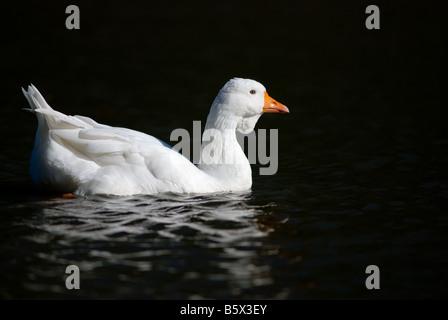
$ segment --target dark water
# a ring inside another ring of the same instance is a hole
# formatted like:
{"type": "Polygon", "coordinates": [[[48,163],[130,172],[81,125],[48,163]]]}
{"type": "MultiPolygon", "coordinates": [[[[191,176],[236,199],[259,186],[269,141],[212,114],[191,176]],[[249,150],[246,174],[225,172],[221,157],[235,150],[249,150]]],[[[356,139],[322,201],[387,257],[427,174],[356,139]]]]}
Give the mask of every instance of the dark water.
{"type": "Polygon", "coordinates": [[[80,3],[81,30],[65,30],[65,4],[17,3],[6,6],[6,58],[2,62],[5,93],[0,121],[1,147],[0,157],[0,297],[5,299],[100,298],[188,299],[233,298],[240,299],[447,298],[447,259],[448,145],[442,63],[445,59],[440,13],[430,5],[381,4],[381,30],[368,31],[364,26],[366,2],[329,4],[304,1],[261,6],[224,3],[207,6],[110,2],[107,6],[80,3]],[[33,188],[27,173],[36,125],[34,116],[19,109],[27,106],[19,88],[33,82],[53,107],[65,113],[87,115],[102,123],[127,127],[150,133],[169,143],[170,132],[176,128],[192,129],[192,120],[205,120],[211,102],[222,85],[233,76],[251,77],[265,84],[271,96],[290,107],[290,115],[264,115],[256,127],[279,129],[279,170],[275,176],[258,176],[258,165],[253,166],[254,182],[251,192],[234,194],[137,196],[131,197],[90,196],[64,199],[59,195],[42,195],[33,188]],[[81,273],[81,290],[65,289],[65,267],[77,264],[81,273]],[[366,266],[377,265],[382,273],[380,290],[366,290],[366,266]]]}

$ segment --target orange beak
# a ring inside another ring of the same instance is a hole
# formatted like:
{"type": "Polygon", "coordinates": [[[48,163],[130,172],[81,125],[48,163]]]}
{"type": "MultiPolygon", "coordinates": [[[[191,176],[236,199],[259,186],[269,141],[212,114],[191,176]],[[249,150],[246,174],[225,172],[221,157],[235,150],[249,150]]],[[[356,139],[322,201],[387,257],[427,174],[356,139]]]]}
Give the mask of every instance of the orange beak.
{"type": "Polygon", "coordinates": [[[272,98],[265,91],[265,96],[263,109],[263,113],[289,113],[289,109],[284,105],[278,102],[272,98]]]}

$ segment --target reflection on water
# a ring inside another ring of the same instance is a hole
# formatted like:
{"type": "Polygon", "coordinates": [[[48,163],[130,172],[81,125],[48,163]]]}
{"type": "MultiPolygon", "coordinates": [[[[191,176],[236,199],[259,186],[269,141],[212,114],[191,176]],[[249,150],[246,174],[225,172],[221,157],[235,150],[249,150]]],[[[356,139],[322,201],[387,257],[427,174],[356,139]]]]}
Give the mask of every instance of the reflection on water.
{"type": "MultiPolygon", "coordinates": [[[[252,194],[225,194],[187,196],[173,195],[125,197],[93,196],[69,199],[49,199],[34,201],[31,205],[39,212],[17,223],[14,228],[31,228],[20,242],[25,242],[22,253],[30,259],[29,265],[20,265],[24,273],[20,285],[29,292],[24,297],[35,297],[44,291],[48,296],[67,293],[62,281],[65,266],[75,264],[81,269],[83,290],[78,296],[95,298],[116,297],[179,298],[206,298],[211,293],[224,298],[241,295],[241,291],[271,284],[270,266],[258,263],[258,249],[263,249],[261,240],[268,235],[269,229],[258,223],[256,217],[261,211],[247,203],[252,194]],[[191,290],[192,283],[198,283],[195,290],[191,290]]],[[[9,247],[14,258],[10,263],[15,264],[18,258],[9,247]]],[[[276,250],[271,247],[270,252],[275,255],[276,250]]]]}
{"type": "Polygon", "coordinates": [[[200,234],[214,241],[219,242],[233,241],[245,236],[251,237],[262,236],[253,220],[256,211],[243,202],[249,198],[251,194],[219,194],[202,196],[198,195],[190,196],[164,194],[156,196],[119,197],[103,196],[90,196],[83,199],[79,198],[43,201],[36,203],[42,206],[42,213],[45,217],[45,223],[35,227],[46,231],[50,234],[62,234],[71,238],[92,239],[123,238],[130,235],[151,231],[154,237],[171,238],[200,234]]]}
{"type": "Polygon", "coordinates": [[[376,32],[365,30],[365,6],[362,2],[304,1],[259,6],[210,2],[210,7],[144,2],[133,4],[109,0],[108,5],[82,4],[80,32],[67,32],[64,23],[65,3],[45,5],[39,1],[23,7],[20,2],[10,2],[11,12],[4,15],[6,30],[4,91],[0,121],[0,298],[281,298],[447,298],[448,286],[445,275],[447,266],[448,142],[446,131],[445,82],[439,72],[446,53],[438,47],[443,43],[443,11],[391,2],[380,5],[385,24],[376,32]],[[228,79],[235,76],[254,78],[264,84],[271,95],[288,106],[291,113],[281,118],[264,114],[256,128],[279,129],[279,167],[275,176],[258,176],[257,164],[253,167],[254,181],[251,193],[192,196],[165,195],[126,197],[89,196],[66,199],[39,194],[31,187],[27,170],[36,127],[36,117],[19,109],[27,106],[19,87],[34,83],[52,106],[65,113],[86,115],[100,122],[146,132],[168,142],[171,131],[179,127],[190,131],[194,120],[204,121],[216,93],[228,79]],[[365,268],[373,263],[381,269],[381,290],[370,291],[365,288],[365,268]],[[76,263],[81,271],[81,291],[65,289],[65,267],[76,263]]]}
{"type": "MultiPolygon", "coordinates": [[[[4,298],[149,298],[164,299],[227,298],[274,298],[368,298],[441,297],[447,292],[443,281],[438,281],[441,267],[446,259],[444,244],[446,217],[440,214],[440,208],[448,194],[433,191],[444,187],[439,182],[423,183],[417,189],[390,181],[374,188],[362,184],[350,170],[354,164],[316,164],[311,171],[306,163],[286,157],[282,165],[288,167],[292,176],[257,177],[253,192],[239,194],[183,195],[166,194],[154,196],[115,197],[107,196],[92,196],[67,199],[36,194],[33,188],[21,186],[2,192],[6,198],[1,204],[2,214],[0,218],[2,247],[1,282],[0,295],[4,298]],[[381,291],[371,292],[364,287],[366,266],[376,264],[382,269],[381,291]],[[81,290],[68,291],[65,287],[65,268],[73,263],[81,269],[81,290]],[[302,174],[302,181],[295,180],[299,170],[302,174]],[[324,173],[328,176],[322,181],[320,175],[324,173]]],[[[361,172],[382,172],[362,165],[361,172]]],[[[398,166],[401,162],[399,154],[391,163],[398,166]]]]}

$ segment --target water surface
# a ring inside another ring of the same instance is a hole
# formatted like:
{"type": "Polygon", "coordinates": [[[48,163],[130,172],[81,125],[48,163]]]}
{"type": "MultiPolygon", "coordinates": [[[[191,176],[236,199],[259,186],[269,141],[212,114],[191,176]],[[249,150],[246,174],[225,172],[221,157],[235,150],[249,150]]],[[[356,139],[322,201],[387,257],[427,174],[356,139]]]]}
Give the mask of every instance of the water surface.
{"type": "Polygon", "coordinates": [[[383,28],[376,33],[365,30],[363,4],[315,4],[305,1],[285,6],[272,4],[269,10],[255,6],[211,5],[207,7],[138,4],[129,6],[113,1],[109,6],[81,5],[81,30],[68,33],[59,14],[65,7],[38,5],[22,8],[9,5],[6,58],[3,63],[6,93],[0,119],[1,152],[0,157],[0,297],[8,299],[103,298],[184,299],[307,299],[446,298],[448,167],[448,143],[440,64],[445,58],[439,46],[443,39],[435,11],[424,7],[382,5],[383,28]],[[227,80],[237,75],[262,81],[271,96],[289,107],[289,115],[264,115],[256,127],[279,130],[279,171],[273,176],[258,176],[258,165],[253,165],[253,188],[249,192],[202,195],[167,194],[126,197],[90,196],[65,199],[60,195],[41,194],[32,186],[27,173],[36,125],[34,116],[21,110],[26,105],[19,88],[33,82],[58,111],[92,117],[99,122],[143,131],[169,142],[170,131],[181,127],[191,131],[194,120],[204,121],[216,93],[227,80]],[[65,268],[75,263],[81,270],[81,290],[67,290],[65,268]],[[381,290],[366,290],[366,266],[377,265],[381,272],[381,290]]]}

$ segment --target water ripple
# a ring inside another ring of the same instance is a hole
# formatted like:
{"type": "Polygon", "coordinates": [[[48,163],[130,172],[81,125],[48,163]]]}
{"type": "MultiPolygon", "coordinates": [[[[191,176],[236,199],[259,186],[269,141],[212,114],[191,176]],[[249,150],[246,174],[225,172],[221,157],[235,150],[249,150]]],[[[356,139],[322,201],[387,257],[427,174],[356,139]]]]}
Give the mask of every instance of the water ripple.
{"type": "Polygon", "coordinates": [[[42,223],[34,224],[35,228],[43,230],[52,235],[60,235],[74,239],[106,239],[111,238],[115,240],[138,236],[147,233],[155,233],[158,237],[179,238],[202,235],[212,236],[215,242],[226,241],[244,238],[263,236],[264,232],[260,231],[253,218],[257,211],[244,202],[250,198],[250,194],[221,194],[206,196],[194,196],[168,195],[168,197],[156,196],[121,197],[97,196],[80,197],[72,199],[54,199],[37,202],[41,207],[43,219],[42,223]]]}

